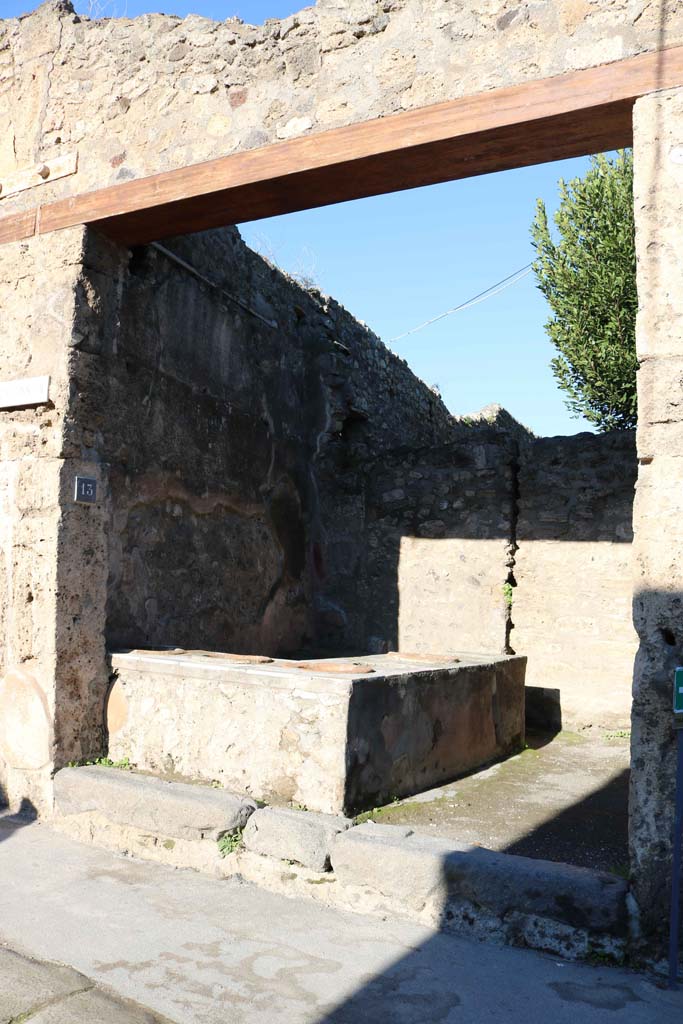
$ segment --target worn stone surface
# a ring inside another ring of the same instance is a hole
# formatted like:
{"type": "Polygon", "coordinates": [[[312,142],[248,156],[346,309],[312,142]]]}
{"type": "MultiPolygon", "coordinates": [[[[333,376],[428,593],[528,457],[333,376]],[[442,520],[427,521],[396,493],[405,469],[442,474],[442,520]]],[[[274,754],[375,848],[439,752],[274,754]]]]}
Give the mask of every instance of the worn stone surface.
{"type": "MultiPolygon", "coordinates": [[[[0,872],[4,880],[2,926],[4,939],[41,957],[62,958],[98,983],[181,1024],[216,1024],[243,1019],[255,1024],[356,1024],[367,1021],[411,1021],[416,1024],[486,1021],[490,1024],[507,1024],[522,1008],[526,1024],[573,1024],[604,1024],[607,1019],[624,1024],[673,1024],[681,1019],[683,993],[662,990],[651,977],[603,965],[569,963],[558,957],[474,942],[383,912],[381,917],[350,913],[309,900],[287,899],[235,880],[222,881],[118,856],[65,839],[42,824],[21,829],[0,845],[0,872]],[[39,906],[41,914],[27,914],[25,908],[39,906]],[[84,920],[96,926],[84,929],[84,920]]],[[[333,885],[307,885],[313,893],[333,889],[333,885]]],[[[530,922],[529,937],[539,936],[530,922]]]]}
{"type": "Polygon", "coordinates": [[[128,1024],[171,1024],[166,1019],[143,1007],[97,988],[91,980],[70,967],[31,958],[4,946],[0,946],[0,1021],[4,1024],[17,1024],[30,1021],[38,1024],[128,1024]]]}
{"type": "Polygon", "coordinates": [[[256,806],[253,802],[220,789],[168,781],[150,776],[96,765],[62,769],[55,777],[55,810],[60,815],[67,816],[96,811],[112,821],[132,826],[158,835],[189,839],[218,838],[221,834],[243,828],[256,806]]]}
{"type": "Polygon", "coordinates": [[[316,871],[327,871],[330,866],[330,849],[332,841],[337,834],[353,825],[352,819],[286,808],[262,808],[253,814],[244,830],[243,842],[246,849],[261,855],[292,861],[316,871]]]}
{"type": "Polygon", "coordinates": [[[575,436],[538,439],[523,449],[520,458],[518,510],[510,643],[515,650],[528,656],[527,683],[531,686],[558,689],[563,723],[585,726],[598,723],[626,729],[630,720],[632,672],[637,643],[631,615],[632,585],[631,549],[633,496],[637,469],[633,432],[615,432],[603,435],[581,434],[575,436]]]}
{"type": "Polygon", "coordinates": [[[382,826],[369,822],[335,838],[332,850],[332,867],[342,886],[374,890],[402,907],[410,907],[417,914],[430,905],[432,912],[439,912],[444,926],[450,921],[448,904],[465,902],[483,908],[504,923],[510,912],[544,918],[589,931],[625,936],[627,924],[625,897],[627,889],[625,881],[609,874],[490,851],[480,847],[465,848],[445,839],[413,832],[402,827],[382,826]]]}
{"type": "Polygon", "coordinates": [[[64,430],[73,391],[69,383],[69,356],[83,255],[83,229],[71,229],[54,236],[2,247],[0,258],[1,355],[3,380],[40,374],[50,376],[49,402],[42,407],[0,411],[0,658],[0,701],[10,708],[0,743],[0,794],[17,806],[23,799],[43,811],[49,806],[49,778],[53,763],[58,766],[101,745],[101,704],[106,688],[103,627],[97,611],[103,597],[103,547],[98,537],[91,545],[92,525],[101,514],[95,506],[87,518],[72,502],[74,472],[94,467],[80,459],[71,463],[65,459],[64,430]]]}
{"type": "Polygon", "coordinates": [[[90,990],[78,993],[66,999],[40,1009],[28,1019],[36,1024],[91,1024],[95,1021],[99,1024],[165,1024],[171,1024],[166,1019],[147,1009],[123,1000],[99,989],[91,988],[90,990]]]}
{"type": "Polygon", "coordinates": [[[458,842],[528,857],[557,861],[597,870],[628,875],[628,803],[630,744],[628,736],[594,728],[577,733],[563,731],[549,740],[548,734],[527,734],[527,744],[522,753],[415,796],[372,809],[372,818],[376,823],[399,824],[458,842]]]}
{"type": "Polygon", "coordinates": [[[19,1019],[27,1019],[30,1012],[43,1005],[62,1000],[76,993],[89,989],[93,984],[80,973],[70,968],[56,964],[41,962],[21,955],[13,950],[0,946],[0,1021],[8,1024],[19,1019]]]}
{"type": "MultiPolygon", "coordinates": [[[[192,15],[184,19],[153,14],[136,19],[90,19],[75,16],[70,4],[51,0],[29,17],[0,21],[0,181],[4,175],[60,153],[80,150],[78,175],[39,187],[42,201],[286,139],[482,91],[555,75],[683,41],[683,15],[677,3],[618,0],[609,4],[569,0],[541,4],[528,0],[479,0],[456,7],[447,0],[321,0],[287,19],[253,27],[233,18],[220,23],[192,15]]],[[[0,207],[10,213],[36,201],[36,189],[0,201],[0,207]]]]}
{"type": "Polygon", "coordinates": [[[524,658],[462,656],[450,665],[402,661],[400,656],[373,656],[362,659],[355,674],[348,671],[354,660],[339,660],[339,673],[297,667],[297,663],[280,661],[267,665],[236,664],[227,659],[155,654],[116,653],[112,657],[119,699],[128,705],[124,725],[110,736],[109,749],[113,759],[128,757],[143,770],[172,771],[209,781],[216,778],[229,787],[267,802],[293,802],[323,813],[347,813],[426,788],[521,747],[524,734],[524,658]]]}
{"type": "Polygon", "coordinates": [[[641,642],[635,664],[633,694],[630,838],[635,881],[646,931],[664,941],[669,899],[675,760],[675,742],[671,711],[673,670],[683,659],[683,631],[680,624],[683,605],[683,538],[680,525],[680,496],[683,477],[683,293],[673,260],[683,244],[683,163],[680,156],[683,139],[683,89],[638,100],[634,116],[635,173],[634,177],[639,307],[637,326],[639,421],[637,435],[639,471],[634,512],[634,622],[641,642]]]}

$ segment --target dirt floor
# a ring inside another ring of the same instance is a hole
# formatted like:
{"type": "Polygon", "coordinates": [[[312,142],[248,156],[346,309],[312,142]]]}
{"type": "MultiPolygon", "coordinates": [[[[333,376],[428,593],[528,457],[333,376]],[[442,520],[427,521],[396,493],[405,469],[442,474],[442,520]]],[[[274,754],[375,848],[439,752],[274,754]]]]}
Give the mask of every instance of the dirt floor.
{"type": "Polygon", "coordinates": [[[564,731],[554,736],[527,735],[527,748],[519,755],[435,790],[372,811],[360,817],[390,824],[406,824],[463,842],[530,857],[541,858],[626,875],[628,870],[627,819],[629,759],[629,733],[592,730],[581,734],[564,731]]]}

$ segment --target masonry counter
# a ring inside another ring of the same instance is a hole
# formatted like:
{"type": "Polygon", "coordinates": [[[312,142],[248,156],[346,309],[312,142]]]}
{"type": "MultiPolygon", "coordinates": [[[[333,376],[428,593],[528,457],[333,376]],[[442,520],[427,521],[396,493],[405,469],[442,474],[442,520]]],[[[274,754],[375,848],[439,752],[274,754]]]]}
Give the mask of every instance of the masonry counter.
{"type": "Polygon", "coordinates": [[[173,649],[160,651],[130,650],[111,653],[114,678],[105,707],[111,759],[129,758],[141,770],[213,782],[271,803],[288,803],[323,812],[349,814],[433,787],[520,749],[524,741],[524,657],[463,653],[441,656],[393,653],[363,657],[299,661],[173,649]]]}

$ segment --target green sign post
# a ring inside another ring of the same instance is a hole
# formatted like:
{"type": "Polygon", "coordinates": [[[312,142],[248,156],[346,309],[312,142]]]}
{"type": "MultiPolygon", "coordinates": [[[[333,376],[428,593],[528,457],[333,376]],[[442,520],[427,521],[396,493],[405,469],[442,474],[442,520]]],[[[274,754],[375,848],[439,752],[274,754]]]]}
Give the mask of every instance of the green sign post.
{"type": "Polygon", "coordinates": [[[675,669],[674,680],[673,709],[675,714],[683,714],[683,667],[679,667],[675,669]]]}

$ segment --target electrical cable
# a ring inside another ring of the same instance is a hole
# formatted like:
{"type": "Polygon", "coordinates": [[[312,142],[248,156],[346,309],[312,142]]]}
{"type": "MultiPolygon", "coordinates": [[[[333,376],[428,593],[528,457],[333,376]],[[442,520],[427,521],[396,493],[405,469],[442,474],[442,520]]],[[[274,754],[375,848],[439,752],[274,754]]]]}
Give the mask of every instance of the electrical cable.
{"type": "Polygon", "coordinates": [[[532,271],[533,261],[464,302],[438,315],[395,337],[389,339],[388,344],[401,340],[448,316],[471,307],[496,295],[525,277],[532,271]]]}

